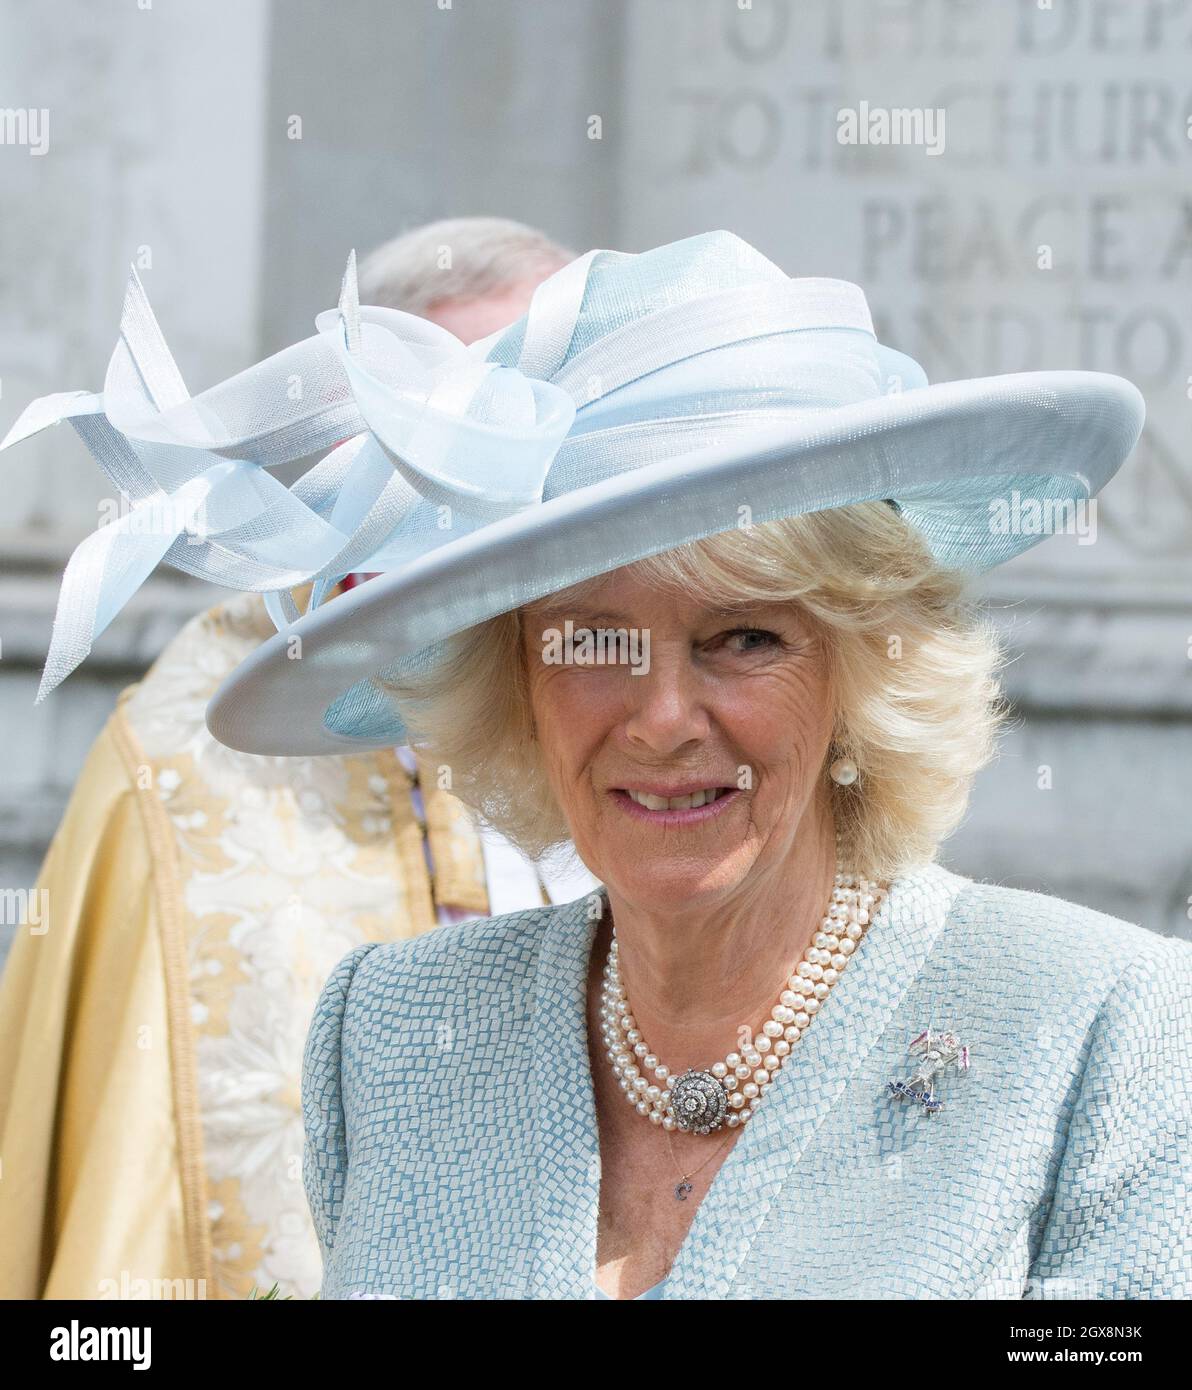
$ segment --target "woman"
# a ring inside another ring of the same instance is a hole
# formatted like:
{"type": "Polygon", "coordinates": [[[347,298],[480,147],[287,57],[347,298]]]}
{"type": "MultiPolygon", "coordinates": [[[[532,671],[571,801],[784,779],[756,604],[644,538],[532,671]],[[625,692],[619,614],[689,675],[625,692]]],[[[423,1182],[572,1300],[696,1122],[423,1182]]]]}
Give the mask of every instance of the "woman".
{"type": "Polygon", "coordinates": [[[534,848],[569,833],[606,892],[599,898],[469,925],[407,944],[357,948],[337,969],[315,1012],[305,1069],[309,1193],[325,1250],[325,1294],[430,1297],[1168,1297],[1189,1291],[1188,1129],[1192,947],[1054,898],[972,882],[931,863],[936,844],[958,820],[1000,713],[991,702],[995,647],[952,576],[936,567],[904,521],[878,502],[725,535],[626,569],[474,630],[421,708],[436,762],[457,767],[476,742],[489,751],[461,793],[493,816],[507,797],[513,831],[534,848]],[[570,617],[577,630],[608,614],[614,626],[651,632],[650,670],[543,662],[543,638],[570,617]],[[730,1088],[723,1110],[694,1093],[711,1133],[665,1118],[666,1081],[693,1069],[730,1088]],[[969,1049],[917,1084],[924,1030],[969,1049]],[[716,800],[674,811],[642,797],[716,788],[716,800]],[[846,876],[859,863],[881,884],[846,876]]]}
{"type": "MultiPolygon", "coordinates": [[[[591,251],[542,284],[525,318],[471,348],[402,314],[357,305],[351,262],[337,311],[320,317],[307,402],[255,421],[260,455],[332,430],[359,432],[293,490],[310,514],[308,543],[285,552],[296,574],[328,581],[345,567],[389,572],[302,615],[276,600],[280,630],[226,681],[208,708],[208,727],[227,745],[263,755],[313,755],[415,740],[442,782],[533,856],[569,837],[603,888],[585,898],[350,951],[327,982],[310,1027],[304,1069],[305,1181],[324,1256],[324,1296],[452,1298],[1171,1297],[1191,1294],[1192,947],[1057,899],[970,881],[935,864],[1000,724],[996,645],[963,581],[1039,541],[994,526],[995,505],[1012,494],[1069,506],[1096,494],[1129,454],[1142,426],[1141,398],[1130,384],[1098,373],[1044,372],[930,386],[917,363],[877,343],[861,290],[839,281],[790,279],[741,240],[719,231],[634,256],[591,251]]],[[[277,574],[252,472],[204,564],[231,552],[277,574]]],[[[230,412],[210,394],[149,416],[126,439],[214,447],[186,430],[230,412]]],[[[236,379],[246,403],[272,399],[269,363],[236,379]]]]}

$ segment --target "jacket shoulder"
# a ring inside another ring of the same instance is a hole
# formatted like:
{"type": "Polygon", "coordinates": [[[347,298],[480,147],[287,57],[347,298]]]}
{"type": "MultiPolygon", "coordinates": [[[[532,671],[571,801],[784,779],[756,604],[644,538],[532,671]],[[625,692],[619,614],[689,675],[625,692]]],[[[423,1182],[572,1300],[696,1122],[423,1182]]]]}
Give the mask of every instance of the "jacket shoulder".
{"type": "Polygon", "coordinates": [[[1172,936],[1165,936],[1134,923],[1087,906],[1044,893],[965,879],[949,916],[947,940],[973,962],[988,962],[999,973],[1010,970],[1032,980],[1058,1005],[1078,994],[1105,995],[1129,968],[1140,978],[1165,969],[1192,978],[1192,942],[1172,936]]]}
{"type": "Polygon", "coordinates": [[[494,991],[505,993],[529,987],[543,938],[552,923],[578,908],[575,903],[531,908],[494,917],[472,919],[455,924],[441,925],[414,938],[380,944],[360,957],[352,985],[353,1005],[416,999],[422,996],[442,999],[444,988],[459,992],[458,998],[490,999],[494,991]]]}

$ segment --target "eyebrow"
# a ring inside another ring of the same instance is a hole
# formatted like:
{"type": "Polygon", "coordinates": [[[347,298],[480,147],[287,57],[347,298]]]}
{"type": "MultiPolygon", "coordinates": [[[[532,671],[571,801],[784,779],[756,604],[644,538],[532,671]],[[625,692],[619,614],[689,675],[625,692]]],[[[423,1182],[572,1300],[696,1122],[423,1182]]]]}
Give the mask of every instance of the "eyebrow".
{"type": "Polygon", "coordinates": [[[627,625],[628,620],[622,615],[616,613],[559,607],[541,611],[538,616],[545,621],[555,621],[571,618],[574,622],[582,620],[586,623],[605,623],[627,625]]]}
{"type": "MultiPolygon", "coordinates": [[[[573,621],[597,624],[606,624],[629,625],[629,619],[623,614],[605,610],[587,610],[580,607],[574,608],[562,606],[542,609],[537,615],[543,621],[556,621],[570,617],[573,621]]],[[[715,618],[728,618],[739,617],[755,608],[773,606],[769,603],[761,603],[730,607],[715,607],[708,610],[709,615],[715,618]]]]}

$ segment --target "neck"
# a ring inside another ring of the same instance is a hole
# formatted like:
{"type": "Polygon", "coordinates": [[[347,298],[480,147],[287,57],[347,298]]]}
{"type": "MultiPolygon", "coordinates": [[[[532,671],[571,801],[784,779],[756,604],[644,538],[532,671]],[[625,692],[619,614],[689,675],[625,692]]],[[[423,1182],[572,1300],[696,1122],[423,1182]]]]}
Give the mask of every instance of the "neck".
{"type": "Polygon", "coordinates": [[[830,815],[807,810],[786,860],[725,900],[697,905],[628,900],[610,886],[611,923],[607,913],[597,932],[591,965],[596,977],[603,970],[615,925],[621,977],[639,1030],[654,1053],[675,1073],[690,1067],[702,1069],[739,1047],[742,1026],[759,1031],[826,914],[837,869],[834,825],[830,815]]]}

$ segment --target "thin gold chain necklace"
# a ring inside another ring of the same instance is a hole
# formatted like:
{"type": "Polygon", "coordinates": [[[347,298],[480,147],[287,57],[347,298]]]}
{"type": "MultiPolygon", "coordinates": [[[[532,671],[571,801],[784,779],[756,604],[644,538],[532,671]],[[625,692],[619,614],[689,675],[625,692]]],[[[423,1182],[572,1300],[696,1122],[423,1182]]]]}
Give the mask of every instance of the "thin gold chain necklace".
{"type": "Polygon", "coordinates": [[[718,1148],[693,1170],[685,1174],[675,1158],[671,1131],[666,1131],[668,1144],[673,1162],[681,1180],[673,1188],[676,1200],[685,1201],[693,1189],[690,1179],[699,1173],[705,1166],[731,1143],[733,1137],[731,1133],[721,1144],[718,1148]]]}

